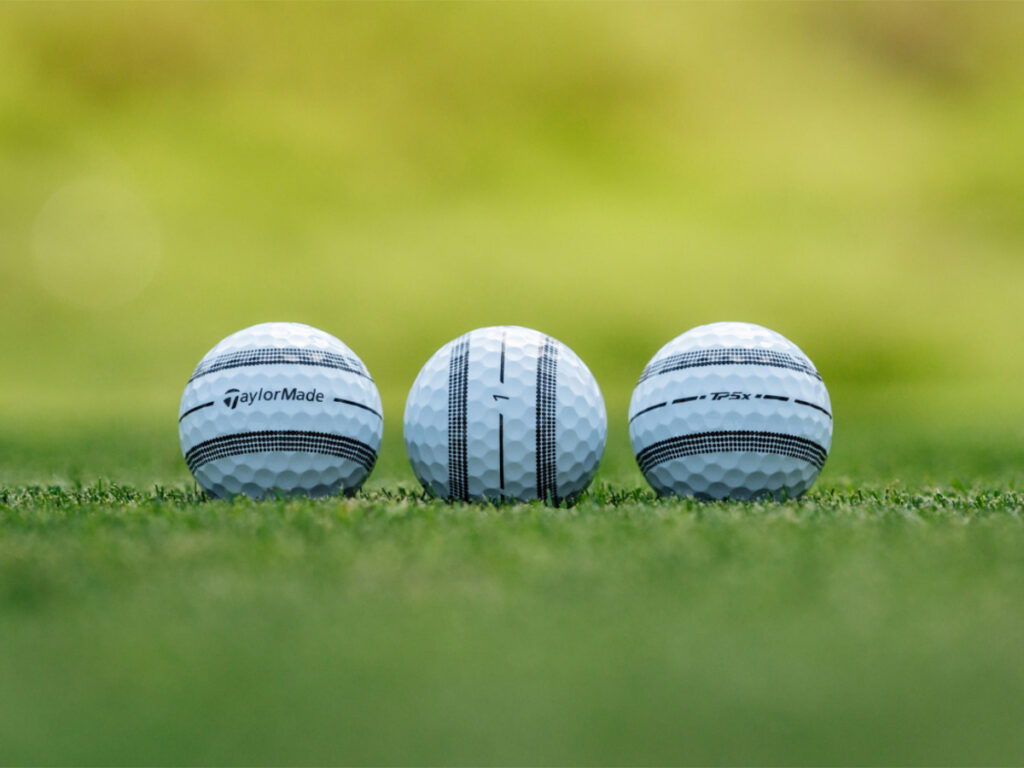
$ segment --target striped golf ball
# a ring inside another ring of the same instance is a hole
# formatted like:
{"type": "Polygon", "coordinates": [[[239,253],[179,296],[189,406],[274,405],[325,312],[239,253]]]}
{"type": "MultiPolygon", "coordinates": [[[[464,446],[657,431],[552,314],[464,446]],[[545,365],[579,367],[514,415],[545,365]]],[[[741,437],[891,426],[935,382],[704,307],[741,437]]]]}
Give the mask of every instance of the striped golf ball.
{"type": "Polygon", "coordinates": [[[603,455],[607,431],[605,406],[597,382],[583,361],[567,346],[545,334],[521,327],[505,326],[476,329],[446,344],[424,364],[407,398],[404,420],[404,438],[413,471],[427,491],[444,499],[486,501],[542,499],[553,503],[576,498],[591,482],[603,455]]]}
{"type": "Polygon", "coordinates": [[[323,331],[298,323],[263,323],[229,335],[202,358],[185,387],[179,412],[179,435],[184,459],[200,486],[211,496],[222,498],[242,494],[254,497],[307,495],[320,496],[356,492],[373,469],[382,439],[382,409],[380,395],[364,364],[344,343],[323,331]]]}
{"type": "Polygon", "coordinates": [[[659,494],[714,499],[786,498],[799,496],[814,483],[830,451],[833,425],[829,395],[822,378],[808,357],[790,340],[766,328],[748,323],[722,322],[695,327],[662,347],[645,367],[631,398],[629,410],[629,433],[634,454],[645,477],[659,494]]]}

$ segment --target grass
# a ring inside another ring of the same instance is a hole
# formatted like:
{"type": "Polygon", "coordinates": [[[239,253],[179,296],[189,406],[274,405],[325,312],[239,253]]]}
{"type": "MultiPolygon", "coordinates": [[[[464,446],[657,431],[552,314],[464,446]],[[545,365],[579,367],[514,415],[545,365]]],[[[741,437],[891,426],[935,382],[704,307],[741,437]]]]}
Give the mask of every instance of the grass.
{"type": "MultiPolygon", "coordinates": [[[[1021,660],[1024,527],[1019,456],[998,440],[961,453],[961,476],[931,485],[925,472],[954,440],[918,433],[918,452],[896,445],[870,463],[871,429],[852,433],[811,494],[788,503],[704,503],[658,499],[638,481],[616,442],[594,488],[574,507],[449,505],[424,498],[406,469],[387,460],[356,499],[215,502],[202,499],[179,471],[149,467],[170,482],[145,486],[99,481],[4,485],[0,492],[0,763],[444,764],[828,763],[1017,763],[1024,754],[1024,664],[1021,660]],[[871,483],[885,465],[905,479],[871,483]]],[[[83,443],[69,442],[62,456],[82,462],[83,443]]],[[[38,461],[60,467],[62,452],[51,447],[38,461]]],[[[103,463],[98,439],[90,461],[103,463]]],[[[130,461],[113,453],[108,468],[130,461]]]]}

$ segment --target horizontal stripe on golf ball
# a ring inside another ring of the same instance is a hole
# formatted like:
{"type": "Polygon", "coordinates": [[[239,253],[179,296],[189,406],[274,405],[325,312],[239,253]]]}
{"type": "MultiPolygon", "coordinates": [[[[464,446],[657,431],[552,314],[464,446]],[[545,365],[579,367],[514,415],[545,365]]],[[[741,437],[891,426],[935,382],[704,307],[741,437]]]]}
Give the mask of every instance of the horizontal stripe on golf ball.
{"type": "Polygon", "coordinates": [[[363,442],[341,435],[309,431],[287,430],[266,430],[225,435],[198,443],[186,452],[185,458],[190,470],[194,473],[197,469],[210,462],[227,457],[259,453],[278,452],[308,453],[329,455],[350,460],[363,466],[369,473],[376,462],[376,452],[363,442]]]}
{"type": "Polygon", "coordinates": [[[267,365],[302,365],[328,368],[345,371],[370,379],[368,371],[357,358],[330,352],[300,348],[260,348],[232,352],[201,361],[190,378],[190,382],[202,376],[229,369],[267,365]]]}
{"type": "Polygon", "coordinates": [[[671,355],[647,365],[637,384],[641,383],[653,376],[690,368],[723,365],[752,365],[773,367],[794,370],[821,380],[820,374],[809,364],[792,355],[772,350],[743,348],[719,348],[693,351],[671,355]]]}
{"type": "Polygon", "coordinates": [[[383,415],[375,409],[371,407],[353,400],[335,397],[333,398],[333,402],[355,407],[366,411],[376,416],[383,421],[383,415]]]}
{"type": "MultiPolygon", "coordinates": [[[[650,412],[669,405],[688,404],[708,400],[708,395],[697,395],[678,398],[668,401],[662,401],[646,407],[629,418],[630,424],[639,417],[650,412]]],[[[832,420],[832,415],[828,410],[818,405],[796,398],[791,398],[786,396],[754,394],[750,396],[749,402],[760,400],[784,402],[792,402],[798,405],[811,408],[820,412],[832,420]]],[[[730,404],[737,401],[727,398],[721,398],[719,402],[730,404]]],[[[711,402],[715,402],[712,398],[711,402]]]]}
{"type": "Polygon", "coordinates": [[[645,473],[655,466],[681,457],[724,452],[741,452],[782,455],[803,460],[821,469],[827,457],[827,450],[822,446],[808,439],[780,433],[738,430],[695,433],[678,436],[657,442],[639,452],[636,457],[640,470],[645,473]]]}
{"type": "Polygon", "coordinates": [[[191,408],[184,412],[179,418],[179,423],[185,418],[190,415],[198,411],[203,409],[214,405],[216,401],[207,401],[209,402],[202,403],[191,408]]]}

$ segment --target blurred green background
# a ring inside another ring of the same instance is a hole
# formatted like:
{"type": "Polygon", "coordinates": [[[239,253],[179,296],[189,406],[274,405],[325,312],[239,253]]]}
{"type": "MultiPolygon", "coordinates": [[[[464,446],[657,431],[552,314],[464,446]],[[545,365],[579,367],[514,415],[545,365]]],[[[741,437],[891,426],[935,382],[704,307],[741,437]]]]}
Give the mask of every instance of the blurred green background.
{"type": "Polygon", "coordinates": [[[193,365],[221,337],[256,322],[285,319],[312,323],[342,338],[365,360],[383,392],[388,435],[382,466],[410,481],[399,438],[404,396],[420,366],[441,343],[474,326],[509,322],[540,328],[572,346],[592,367],[607,397],[614,450],[622,450],[629,392],[644,363],[664,342],[696,324],[724,319],[754,320],[796,340],[823,372],[837,413],[835,469],[843,470],[842,445],[872,438],[883,455],[900,440],[886,434],[894,419],[965,435],[980,425],[1012,443],[1021,436],[1022,326],[1024,157],[1024,6],[1017,4],[461,4],[11,4],[0,7],[0,342],[7,355],[0,378],[1,426],[9,453],[103,431],[150,436],[163,453],[151,477],[185,479],[174,435],[178,398],[193,365]]]}

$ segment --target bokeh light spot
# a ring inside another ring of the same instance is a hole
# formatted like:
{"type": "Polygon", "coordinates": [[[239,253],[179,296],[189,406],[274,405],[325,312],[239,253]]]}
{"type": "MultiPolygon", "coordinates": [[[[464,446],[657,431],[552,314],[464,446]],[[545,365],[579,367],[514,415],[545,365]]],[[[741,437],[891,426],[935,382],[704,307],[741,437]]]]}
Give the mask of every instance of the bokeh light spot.
{"type": "Polygon", "coordinates": [[[96,178],[75,180],[62,187],[41,207],[34,224],[32,247],[36,275],[45,290],[57,298],[82,307],[99,308],[123,304],[140,294],[154,277],[160,258],[160,232],[155,218],[141,198],[130,188],[118,182],[96,178]]]}

